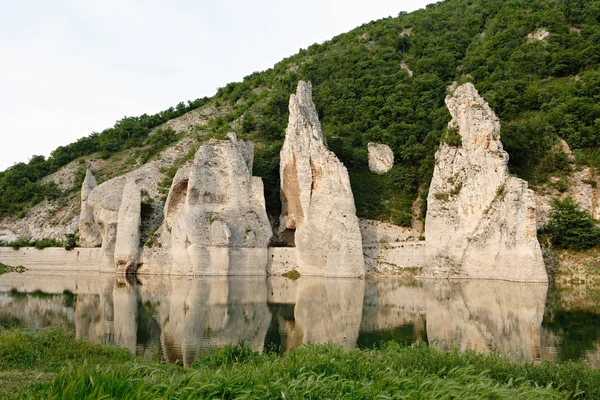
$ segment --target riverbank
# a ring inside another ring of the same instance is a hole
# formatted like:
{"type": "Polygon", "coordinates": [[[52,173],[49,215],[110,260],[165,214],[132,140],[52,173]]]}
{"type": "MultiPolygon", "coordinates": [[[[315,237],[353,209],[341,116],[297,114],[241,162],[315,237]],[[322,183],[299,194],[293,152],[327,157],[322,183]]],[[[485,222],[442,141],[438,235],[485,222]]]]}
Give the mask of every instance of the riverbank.
{"type": "Polygon", "coordinates": [[[124,349],[108,346],[100,346],[77,340],[59,330],[32,331],[15,329],[0,330],[0,397],[5,398],[108,398],[282,398],[374,398],[378,396],[405,396],[409,398],[458,398],[465,399],[488,398],[546,399],[551,398],[598,398],[600,394],[600,372],[582,364],[540,365],[513,363],[504,357],[441,352],[425,347],[402,347],[394,343],[387,343],[377,350],[344,350],[326,345],[312,345],[293,349],[281,356],[274,353],[259,354],[244,346],[229,346],[203,355],[189,368],[134,357],[124,349]]]}

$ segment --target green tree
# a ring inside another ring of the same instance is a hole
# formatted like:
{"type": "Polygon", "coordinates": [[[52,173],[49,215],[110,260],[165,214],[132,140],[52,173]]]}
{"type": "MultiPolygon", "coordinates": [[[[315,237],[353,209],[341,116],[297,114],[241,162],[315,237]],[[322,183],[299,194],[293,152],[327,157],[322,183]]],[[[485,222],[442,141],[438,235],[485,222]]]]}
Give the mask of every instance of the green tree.
{"type": "Polygon", "coordinates": [[[551,234],[552,242],[557,247],[566,249],[583,250],[598,246],[600,245],[600,228],[597,227],[594,220],[587,211],[581,209],[573,199],[569,197],[563,200],[555,199],[551,203],[550,220],[545,229],[551,234]]]}

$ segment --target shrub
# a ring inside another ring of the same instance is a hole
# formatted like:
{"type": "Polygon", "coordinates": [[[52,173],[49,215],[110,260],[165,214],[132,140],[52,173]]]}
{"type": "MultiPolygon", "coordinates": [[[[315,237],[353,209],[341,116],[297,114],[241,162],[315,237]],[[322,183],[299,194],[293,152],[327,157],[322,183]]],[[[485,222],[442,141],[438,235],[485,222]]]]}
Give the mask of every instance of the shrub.
{"type": "Polygon", "coordinates": [[[79,236],[76,234],[65,234],[65,244],[64,246],[65,250],[71,250],[78,246],[79,236]]]}
{"type": "Polygon", "coordinates": [[[597,227],[594,220],[587,211],[581,209],[577,203],[571,198],[567,198],[563,200],[554,199],[551,204],[550,219],[545,229],[551,236],[553,245],[565,249],[584,250],[600,245],[600,228],[597,227]]]}
{"type": "Polygon", "coordinates": [[[39,250],[49,247],[63,247],[62,243],[54,239],[46,238],[34,242],[34,247],[39,250]]]}

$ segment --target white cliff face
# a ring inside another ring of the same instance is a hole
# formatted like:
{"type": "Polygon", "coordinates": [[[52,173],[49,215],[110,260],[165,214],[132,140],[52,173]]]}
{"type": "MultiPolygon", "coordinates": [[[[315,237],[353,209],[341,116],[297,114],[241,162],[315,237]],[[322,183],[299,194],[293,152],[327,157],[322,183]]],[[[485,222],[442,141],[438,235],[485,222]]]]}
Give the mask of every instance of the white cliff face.
{"type": "Polygon", "coordinates": [[[219,275],[236,274],[253,274],[264,275],[266,270],[267,245],[273,233],[266,212],[262,179],[252,176],[253,143],[238,141],[232,133],[228,141],[212,141],[207,145],[200,147],[191,166],[178,171],[173,181],[164,209],[165,219],[161,231],[162,249],[156,253],[167,252],[172,262],[170,273],[219,275]],[[252,259],[247,264],[239,260],[247,255],[252,259]]]}
{"type": "Polygon", "coordinates": [[[136,271],[138,261],[140,245],[141,209],[141,192],[134,179],[130,177],[127,181],[123,190],[123,194],[118,214],[118,225],[114,255],[117,272],[126,273],[132,273],[136,271]]]}
{"type": "Polygon", "coordinates": [[[534,195],[523,180],[509,176],[507,165],[509,156],[503,149],[500,139],[500,122],[487,103],[481,98],[472,84],[468,83],[457,88],[452,96],[446,97],[446,104],[453,118],[448,128],[455,131],[461,136],[462,144],[459,148],[443,143],[436,154],[436,163],[429,193],[425,232],[429,262],[423,275],[435,277],[462,277],[500,279],[516,281],[546,282],[547,278],[536,232],[536,216],[534,195]]]}
{"type": "Polygon", "coordinates": [[[295,95],[290,96],[289,109],[290,115],[284,144],[280,153],[281,162],[280,166],[282,211],[280,222],[280,236],[296,247],[299,271],[305,274],[331,276],[362,276],[365,272],[361,236],[347,170],[335,155],[325,147],[320,124],[312,99],[312,88],[310,83],[300,81],[295,95]]]}
{"type": "Polygon", "coordinates": [[[394,155],[392,149],[388,146],[384,144],[368,143],[368,159],[369,167],[370,171],[381,175],[386,173],[393,167],[394,163],[394,155]]]}

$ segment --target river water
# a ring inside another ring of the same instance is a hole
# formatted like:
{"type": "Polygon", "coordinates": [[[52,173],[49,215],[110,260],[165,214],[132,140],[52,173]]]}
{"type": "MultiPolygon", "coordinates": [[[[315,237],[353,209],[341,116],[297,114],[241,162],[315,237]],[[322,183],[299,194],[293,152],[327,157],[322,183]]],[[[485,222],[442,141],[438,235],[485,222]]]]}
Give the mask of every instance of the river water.
{"type": "Polygon", "coordinates": [[[26,272],[0,275],[0,325],[36,328],[58,325],[74,332],[77,338],[103,344],[117,344],[139,355],[189,366],[200,353],[216,347],[244,342],[257,351],[284,351],[308,343],[330,343],[347,348],[370,348],[384,341],[395,341],[403,344],[422,343],[441,349],[473,350],[480,353],[499,352],[518,360],[538,362],[562,362],[570,360],[583,360],[596,367],[600,367],[600,316],[584,311],[569,312],[552,305],[560,302],[555,291],[548,291],[547,284],[527,284],[496,281],[458,281],[436,280],[408,281],[390,278],[376,280],[338,279],[303,277],[295,281],[281,277],[185,277],[155,276],[128,278],[96,273],[46,275],[26,272]]]}

